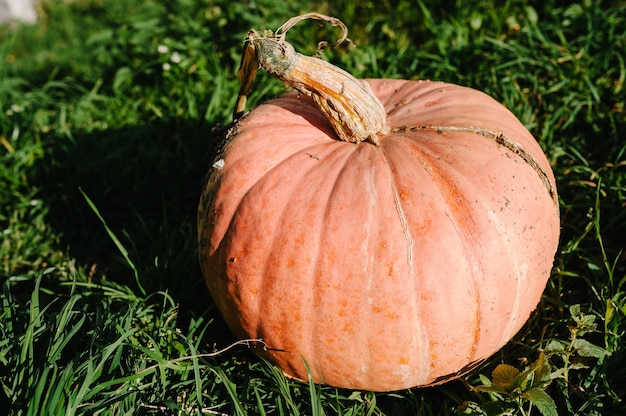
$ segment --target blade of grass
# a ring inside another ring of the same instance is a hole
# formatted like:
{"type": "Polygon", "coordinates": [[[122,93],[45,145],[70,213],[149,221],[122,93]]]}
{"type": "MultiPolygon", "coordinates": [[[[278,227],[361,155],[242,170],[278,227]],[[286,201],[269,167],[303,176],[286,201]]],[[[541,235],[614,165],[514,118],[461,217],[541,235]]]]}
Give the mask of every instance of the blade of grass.
{"type": "Polygon", "coordinates": [[[236,386],[232,381],[230,381],[223,369],[219,368],[211,368],[211,372],[213,372],[221,381],[225,387],[228,393],[231,398],[234,409],[236,415],[241,416],[245,416],[248,414],[244,409],[237,393],[236,386]]]}
{"type": "Polygon", "coordinates": [[[80,299],[80,295],[75,295],[64,305],[61,313],[57,319],[57,329],[48,351],[48,362],[55,362],[59,357],[61,353],[67,345],[79,331],[83,329],[82,326],[86,319],[85,315],[81,316],[77,322],[71,322],[69,314],[76,303],[80,299]],[[64,332],[69,325],[71,325],[68,332],[64,332]]]}
{"type": "Polygon", "coordinates": [[[128,251],[117,237],[115,233],[111,230],[107,223],[100,213],[98,209],[93,202],[81,188],[80,191],[90,208],[98,218],[101,222],[107,233],[118,249],[124,258],[134,274],[135,281],[142,295],[146,295],[147,293],[143,287],[140,280],[138,270],[134,263],[130,258],[128,251]]]}
{"type": "Polygon", "coordinates": [[[261,416],[265,416],[266,414],[265,407],[259,393],[257,386],[254,384],[252,385],[257,404],[257,410],[259,411],[259,415],[261,416]]]}
{"type": "Polygon", "coordinates": [[[311,404],[311,411],[312,416],[321,416],[324,414],[321,403],[319,394],[318,393],[318,389],[315,383],[309,366],[304,357],[300,357],[305,367],[308,377],[308,382],[311,404]]]}
{"type": "Polygon", "coordinates": [[[139,330],[138,328],[129,328],[114,342],[106,347],[105,347],[99,361],[94,366],[94,361],[85,361],[76,373],[82,374],[82,381],[79,388],[72,406],[68,406],[66,416],[75,415],[79,407],[84,406],[83,402],[87,402],[93,397],[101,391],[105,387],[94,385],[100,377],[109,357],[121,347],[126,340],[139,330]]]}
{"type": "Polygon", "coordinates": [[[194,387],[196,392],[196,396],[197,406],[200,409],[204,408],[202,392],[203,391],[202,380],[200,370],[200,364],[197,355],[197,351],[194,345],[186,339],[185,340],[190,352],[192,363],[192,368],[194,376],[194,387]]]}

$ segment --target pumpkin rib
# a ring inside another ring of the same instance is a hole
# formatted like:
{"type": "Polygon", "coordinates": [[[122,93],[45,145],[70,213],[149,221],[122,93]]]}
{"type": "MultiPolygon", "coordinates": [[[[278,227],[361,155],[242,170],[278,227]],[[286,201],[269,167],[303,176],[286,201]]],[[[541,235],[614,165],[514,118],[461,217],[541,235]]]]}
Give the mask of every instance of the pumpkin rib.
{"type": "MultiPolygon", "coordinates": [[[[358,147],[351,146],[358,151],[352,153],[352,159],[347,161],[346,166],[363,166],[363,162],[358,160],[351,160],[355,157],[368,158],[369,155],[376,154],[379,158],[381,154],[377,149],[361,145],[358,147]]],[[[332,195],[338,198],[341,198],[342,191],[345,190],[345,183],[344,178],[349,181],[354,175],[354,169],[351,174],[344,174],[344,172],[336,175],[338,179],[333,189],[332,195]],[[342,185],[344,189],[339,189],[342,185]]],[[[369,284],[364,280],[361,286],[364,291],[357,293],[351,293],[357,299],[369,298],[376,299],[379,293],[375,292],[375,285],[369,284]]],[[[325,298],[312,303],[319,309],[315,314],[319,317],[320,325],[328,320],[324,314],[331,310],[333,305],[325,305],[325,298]]],[[[346,354],[346,360],[350,361],[354,359],[362,360],[362,366],[366,368],[369,366],[376,364],[376,358],[372,355],[364,355],[358,356],[354,354],[346,354]]],[[[370,237],[363,244],[373,249],[380,238],[376,236],[386,230],[378,224],[374,223],[378,227],[378,231],[372,228],[369,233],[370,237]]],[[[360,312],[352,312],[354,316],[365,322],[370,321],[373,317],[367,318],[371,312],[370,307],[366,302],[354,304],[362,307],[360,312]]],[[[370,347],[368,351],[379,350],[381,346],[373,347],[381,341],[372,337],[367,337],[357,334],[352,334],[355,340],[360,339],[362,343],[367,343],[370,347]]],[[[381,280],[385,277],[370,271],[367,272],[367,279],[381,280]]],[[[330,207],[329,209],[325,210],[328,214],[325,218],[333,217],[334,213],[330,207]]],[[[317,343],[320,339],[319,334],[319,329],[317,336],[312,337],[313,343],[317,343]]],[[[318,343],[318,350],[324,350],[326,346],[318,343]]],[[[311,286],[313,288],[323,286],[324,282],[321,284],[317,283],[311,286]]],[[[327,206],[332,207],[336,205],[329,199],[327,206]]],[[[325,241],[321,241],[317,243],[322,248],[326,243],[325,241]]],[[[369,179],[364,178],[362,183],[369,184],[369,179]]],[[[374,177],[378,174],[375,171],[369,170],[374,177]]],[[[322,221],[326,224],[330,224],[329,218],[322,221]]],[[[362,332],[364,328],[360,325],[356,328],[362,332]]],[[[324,356],[324,353],[317,353],[316,357],[324,356]]],[[[324,198],[325,195],[318,195],[318,198],[324,198]]],[[[414,292],[409,293],[414,297],[414,292]]],[[[368,175],[364,171],[362,175],[368,175]]],[[[379,206],[378,202],[373,205],[379,206]]],[[[361,348],[356,345],[355,348],[361,348]]]]}
{"type": "MultiPolygon", "coordinates": [[[[391,252],[378,260],[377,273],[372,273],[371,279],[384,287],[384,281],[393,279],[408,282],[410,286],[405,287],[402,291],[404,305],[399,317],[401,325],[409,336],[403,334],[398,339],[403,339],[406,344],[406,349],[404,354],[395,353],[398,360],[392,373],[399,383],[405,383],[410,379],[427,380],[431,371],[430,362],[431,355],[430,351],[428,330],[423,324],[422,314],[419,310],[419,302],[418,297],[420,292],[415,277],[415,262],[417,258],[415,251],[415,244],[396,183],[397,177],[388,158],[383,146],[376,148],[368,144],[368,150],[381,158],[377,165],[384,172],[387,179],[378,183],[382,196],[377,205],[389,206],[395,215],[389,215],[389,220],[394,222],[398,231],[398,237],[404,241],[404,249],[407,254],[402,255],[400,250],[398,261],[405,264],[407,268],[401,267],[401,272],[396,272],[387,277],[379,264],[384,264],[395,257],[391,252]],[[419,362],[419,372],[415,372],[415,365],[409,366],[409,362],[419,362]],[[400,235],[404,236],[403,240],[400,235]]],[[[376,242],[388,239],[389,223],[378,223],[378,235],[374,235],[371,239],[372,248],[370,253],[379,251],[376,242]]],[[[369,351],[381,351],[380,339],[371,336],[368,341],[369,351]]],[[[377,299],[382,296],[382,292],[372,289],[367,296],[373,299],[377,299]]],[[[394,331],[386,330],[386,335],[379,337],[385,340],[394,339],[394,331]]],[[[372,379],[370,385],[381,381],[372,379]]],[[[391,293],[398,297],[395,288],[391,293]]],[[[370,353],[373,360],[376,355],[370,353]]],[[[374,315],[369,321],[374,322],[374,315]]],[[[375,304],[385,305],[376,301],[375,304]]],[[[377,368],[375,364],[371,368],[377,368]]]]}
{"type": "MultiPolygon", "coordinates": [[[[247,212],[240,211],[249,205],[250,196],[258,193],[258,189],[267,186],[267,182],[272,182],[271,176],[277,174],[276,168],[281,164],[279,162],[272,166],[257,180],[248,184],[249,185],[237,203],[236,208],[231,217],[230,223],[248,215],[247,212]]],[[[256,333],[258,338],[264,338],[263,334],[265,329],[250,321],[247,317],[250,315],[255,316],[259,315],[258,311],[262,311],[264,309],[263,305],[272,304],[267,302],[263,295],[267,295],[268,291],[262,291],[260,296],[253,298],[248,295],[246,302],[246,315],[241,315],[239,318],[245,320],[246,324],[242,322],[239,324],[256,333]],[[256,299],[256,302],[252,303],[251,299],[256,299]]],[[[267,266],[273,251],[255,250],[255,256],[259,256],[262,252],[268,255],[262,260],[256,259],[259,264],[263,264],[267,266]]],[[[240,292],[240,279],[235,279],[235,284],[230,288],[231,297],[240,292]]],[[[298,151],[296,151],[286,157],[288,159],[302,157],[302,154],[298,151]]],[[[262,221],[268,221],[268,219],[274,219],[279,222],[280,217],[266,216],[262,221]]],[[[231,235],[235,231],[230,227],[225,232],[224,236],[231,235]]],[[[272,229],[276,229],[278,223],[268,228],[272,229]]],[[[228,256],[236,260],[237,254],[228,256]]],[[[233,248],[231,246],[228,250],[232,253],[233,248]]],[[[271,348],[276,348],[276,345],[270,345],[271,348]]],[[[267,273],[266,269],[260,274],[267,273]]],[[[275,201],[273,207],[276,208],[275,201]]],[[[271,235],[275,238],[275,233],[271,235]]],[[[263,224],[267,228],[267,224],[263,224]]],[[[271,245],[275,245],[274,241],[271,245]]],[[[239,297],[243,295],[235,295],[239,297]]]]}
{"type": "MultiPolygon", "coordinates": [[[[360,145],[356,145],[346,142],[345,144],[341,143],[340,149],[345,149],[347,145],[351,149],[342,166],[338,169],[338,173],[334,178],[333,184],[329,193],[324,211],[322,223],[324,226],[333,222],[329,219],[338,213],[331,209],[341,203],[333,202],[336,198],[340,199],[344,196],[338,191],[343,185],[345,176],[350,176],[345,173],[355,163],[354,159],[360,156],[360,145]]],[[[321,318],[316,321],[320,324],[324,323],[329,319],[335,318],[334,316],[326,317],[330,312],[334,315],[333,305],[326,305],[332,299],[321,298],[314,301],[315,309],[315,315],[321,318]]],[[[326,277],[320,272],[325,270],[324,263],[327,260],[322,256],[318,256],[316,264],[315,280],[312,287],[315,288],[325,287],[324,283],[320,280],[326,277]]],[[[315,357],[323,357],[326,353],[327,346],[320,344],[320,332],[317,325],[314,334],[312,343],[316,349],[315,357]]],[[[371,357],[367,354],[358,357],[354,354],[344,354],[344,360],[357,361],[362,361],[364,366],[370,366],[371,357]]],[[[361,335],[368,329],[363,326],[352,326],[353,331],[358,329],[359,333],[354,333],[354,339],[367,339],[361,335]]],[[[367,305],[360,303],[361,311],[360,316],[367,316],[367,305]]],[[[318,247],[325,247],[325,241],[321,238],[318,242],[318,247]]],[[[318,367],[318,371],[323,378],[323,373],[318,367]]],[[[369,282],[364,282],[363,286],[367,287],[369,282]]],[[[355,299],[361,299],[361,296],[356,296],[355,299]]],[[[323,233],[319,236],[325,237],[323,233]]],[[[316,292],[321,293],[322,289],[316,292]]]]}
{"type": "MultiPolygon", "coordinates": [[[[333,184],[329,189],[328,195],[324,197],[323,201],[328,201],[325,205],[321,218],[320,224],[324,225],[329,223],[328,218],[336,212],[331,211],[333,195],[337,195],[336,189],[342,177],[341,173],[345,170],[356,153],[353,148],[348,154],[340,168],[338,169],[338,173],[334,178],[333,184]]],[[[324,380],[323,363],[318,362],[324,354],[319,351],[324,351],[324,345],[320,345],[319,328],[320,324],[324,323],[324,319],[312,319],[311,342],[313,357],[317,357],[315,364],[315,369],[320,376],[320,380],[324,380]]],[[[319,295],[321,291],[316,289],[323,286],[321,279],[325,277],[322,272],[324,266],[320,263],[324,260],[324,256],[314,256],[317,260],[314,265],[312,275],[313,284],[309,286],[319,295]]],[[[314,316],[323,317],[328,308],[325,307],[324,300],[313,295],[313,302],[314,316]]],[[[324,233],[320,232],[319,239],[315,245],[317,251],[319,252],[319,248],[323,246],[324,233]]],[[[345,152],[345,146],[338,146],[336,150],[331,153],[338,153],[345,152]]]]}
{"type": "MultiPolygon", "coordinates": [[[[297,184],[305,183],[307,176],[313,176],[324,177],[321,170],[323,167],[316,163],[304,172],[300,172],[297,178],[293,178],[293,173],[284,173],[284,166],[299,164],[297,166],[303,165],[297,161],[303,155],[303,151],[297,151],[285,159],[278,163],[251,187],[247,193],[257,194],[265,192],[260,190],[265,185],[264,182],[272,180],[271,176],[275,176],[280,177],[286,175],[290,175],[294,180],[295,185],[293,187],[290,195],[298,191],[299,187],[297,184]]],[[[272,226],[272,229],[284,229],[285,225],[285,220],[293,219],[293,213],[289,212],[290,206],[289,201],[293,201],[293,195],[280,199],[287,201],[279,211],[282,212],[272,218],[282,218],[281,221],[272,226]]],[[[286,293],[277,294],[271,285],[265,287],[264,294],[264,299],[259,302],[266,304],[275,304],[275,300],[290,295],[286,293]]],[[[282,251],[280,249],[282,243],[279,239],[275,239],[266,246],[271,247],[268,251],[275,256],[282,251]]],[[[317,153],[325,159],[337,153],[340,158],[346,149],[354,149],[354,147],[347,144],[348,148],[331,148],[331,152],[323,156],[321,151],[317,153]]],[[[266,266],[262,274],[271,276],[270,272],[272,268],[271,255],[269,255],[267,259],[260,262],[266,266]]],[[[271,348],[284,349],[287,347],[281,341],[274,338],[268,341],[271,348]]],[[[266,312],[265,317],[265,321],[272,322],[276,322],[277,317],[269,316],[266,312]]],[[[347,154],[341,165],[346,166],[350,164],[349,158],[352,156],[347,154]]],[[[302,278],[305,276],[280,276],[276,279],[302,278]]],[[[315,321],[312,321],[313,324],[307,332],[315,334],[315,321]]],[[[253,203],[245,198],[239,204],[247,205],[253,203]]],[[[316,287],[308,283],[297,283],[302,287],[316,287]]],[[[329,195],[333,193],[334,185],[325,196],[329,200],[329,195]]],[[[313,197],[323,199],[325,195],[321,195],[317,192],[313,197]]],[[[285,189],[281,189],[281,195],[289,194],[285,189]]],[[[315,224],[324,224],[327,220],[320,220],[315,224]]],[[[262,336],[266,329],[261,328],[259,335],[262,336]]],[[[318,152],[316,149],[310,147],[306,150],[318,152]]],[[[313,271],[310,276],[315,276],[320,273],[313,271]]],[[[322,245],[318,243],[317,245],[313,244],[311,246],[317,248],[322,245]]],[[[290,319],[289,315],[277,320],[290,319]]],[[[311,356],[316,357],[319,352],[315,351],[311,356]]],[[[271,280],[267,279],[265,283],[271,283],[271,280]]],[[[324,346],[317,346],[318,350],[324,346]]],[[[313,283],[313,285],[319,285],[319,283],[313,283]]],[[[314,365],[310,361],[308,365],[314,365]]],[[[326,143],[320,146],[327,146],[326,143]]],[[[273,205],[273,209],[278,208],[273,205]]],[[[315,258],[318,256],[310,256],[315,258]]]]}
{"type": "MultiPolygon", "coordinates": [[[[455,173],[461,165],[449,164],[447,171],[454,174],[452,182],[458,184],[469,193],[475,192],[472,190],[480,191],[480,189],[472,187],[472,180],[466,176],[461,172],[455,173]],[[468,179],[465,181],[461,181],[462,178],[468,179]]],[[[521,286],[524,279],[523,277],[515,277],[516,290],[514,292],[515,296],[510,307],[510,316],[516,317],[520,306],[521,296],[523,292],[521,286]]],[[[527,268],[524,263],[518,263],[517,259],[518,257],[516,252],[511,250],[510,245],[503,238],[502,243],[502,247],[505,247],[510,256],[511,262],[515,264],[514,268],[520,272],[522,276],[526,275],[527,268]]],[[[516,328],[520,319],[516,318],[507,320],[507,325],[503,329],[502,337],[500,341],[503,344],[520,328],[516,328]]],[[[506,233],[503,226],[498,228],[498,238],[502,238],[506,237],[506,233]]],[[[498,215],[490,215],[489,218],[492,223],[500,222],[498,215]]],[[[487,214],[496,213],[489,210],[489,202],[485,207],[487,214]]],[[[427,145],[420,150],[429,149],[427,145]]],[[[481,192],[476,192],[478,196],[481,192]]]]}
{"type": "MultiPolygon", "coordinates": [[[[510,312],[511,316],[517,316],[520,305],[522,291],[520,287],[524,278],[516,276],[515,281],[517,286],[515,292],[515,298],[512,303],[510,312]]],[[[510,245],[505,243],[502,246],[506,248],[512,263],[515,263],[515,269],[518,270],[525,276],[527,271],[527,267],[525,263],[519,263],[517,253],[511,249],[510,245]]],[[[516,333],[518,320],[514,319],[509,321],[503,332],[501,341],[503,343],[516,333]]],[[[488,209],[487,213],[491,222],[495,224],[500,224],[499,217],[488,209]]],[[[470,130],[469,132],[488,139],[493,139],[483,131],[474,132],[470,130]]],[[[498,227],[501,238],[506,235],[504,226],[500,225],[498,227]]],[[[454,173],[455,169],[454,165],[450,165],[447,170],[454,173]]],[[[465,128],[453,129],[453,131],[465,132],[465,128]]],[[[497,140],[493,140],[499,147],[500,145],[497,140]]],[[[531,163],[530,168],[537,170],[531,163]]],[[[459,178],[455,178],[454,182],[458,182],[459,178]]],[[[503,146],[508,150],[510,150],[508,146],[503,146]]],[[[466,188],[467,184],[462,185],[466,188]]],[[[424,146],[423,149],[429,148],[424,146]]],[[[468,185],[472,182],[469,180],[468,185]]],[[[552,194],[549,192],[551,199],[552,194]]],[[[477,192],[480,189],[476,188],[477,192]]],[[[493,137],[498,136],[494,134],[493,137]]],[[[545,181],[541,181],[543,182],[545,186],[545,181]]],[[[523,158],[524,162],[527,161],[523,158]]],[[[503,136],[501,133],[499,136],[503,136]]]]}
{"type": "Polygon", "coordinates": [[[394,137],[395,145],[400,141],[407,150],[406,153],[417,158],[417,163],[422,166],[430,179],[431,184],[438,190],[438,194],[444,198],[447,216],[464,248],[466,263],[471,275],[467,280],[472,282],[471,287],[472,293],[468,295],[474,305],[473,318],[474,323],[471,327],[473,331],[473,339],[467,354],[469,361],[473,360],[480,341],[481,325],[481,299],[478,280],[485,269],[483,261],[472,253],[482,252],[478,238],[479,231],[470,212],[466,209],[469,205],[466,198],[454,184],[454,180],[450,180],[442,173],[445,171],[436,159],[426,152],[411,137],[394,137]]]}
{"type": "Polygon", "coordinates": [[[410,232],[405,214],[401,203],[399,194],[392,175],[391,186],[393,195],[394,203],[398,216],[405,238],[407,242],[407,265],[408,265],[410,274],[413,275],[414,271],[413,258],[413,239],[410,232]]]}
{"type": "Polygon", "coordinates": [[[409,303],[411,310],[406,313],[405,317],[411,317],[409,327],[414,329],[413,345],[408,345],[407,350],[412,351],[416,350],[421,353],[421,357],[415,358],[423,364],[420,368],[428,369],[425,379],[429,376],[430,368],[428,364],[430,357],[430,347],[427,341],[429,338],[428,331],[422,323],[422,315],[419,309],[420,302],[418,298],[420,291],[418,287],[414,267],[415,251],[414,241],[404,210],[396,182],[396,171],[392,168],[393,162],[387,155],[384,148],[384,143],[381,143],[382,153],[385,160],[385,165],[389,173],[389,184],[393,195],[395,207],[398,214],[398,218],[407,242],[407,263],[409,267],[409,273],[408,280],[412,286],[407,290],[410,294],[411,300],[409,303]]]}
{"type": "MultiPolygon", "coordinates": [[[[457,172],[460,165],[449,164],[446,171],[452,173],[452,179],[451,183],[459,184],[461,189],[465,189],[468,194],[480,190],[473,186],[471,178],[468,178],[464,172],[457,172]]],[[[515,296],[511,305],[510,316],[516,316],[520,305],[520,299],[522,291],[521,286],[523,278],[517,277],[515,280],[516,287],[515,296]]],[[[503,331],[500,343],[505,343],[517,330],[518,319],[510,319],[503,331]]],[[[502,240],[502,245],[509,254],[509,258],[516,264],[515,269],[520,270],[525,276],[524,265],[517,262],[517,257],[516,252],[511,251],[509,244],[502,240]]],[[[503,230],[503,226],[497,229],[499,233],[498,238],[504,238],[506,234],[503,230]]],[[[499,217],[496,215],[490,215],[489,217],[492,223],[499,222],[499,217]]],[[[431,149],[427,145],[421,148],[417,147],[421,151],[427,149],[431,149]]],[[[455,204],[448,202],[447,206],[454,206],[455,204]]],[[[485,137],[481,134],[478,134],[479,138],[485,137]]],[[[488,214],[492,212],[487,209],[488,214]]],[[[469,252],[476,252],[477,249],[469,252]]],[[[477,196],[481,193],[476,192],[477,196]]],[[[480,252],[485,251],[481,249],[480,252]]]]}
{"type": "MultiPolygon", "coordinates": [[[[393,178],[386,155],[380,149],[368,143],[361,144],[360,154],[363,159],[371,159],[370,163],[354,162],[366,168],[363,174],[363,186],[371,186],[372,190],[368,192],[363,192],[369,202],[367,241],[364,242],[366,253],[380,252],[379,245],[381,241],[387,240],[390,225],[371,220],[380,217],[381,206],[385,206],[385,198],[391,197],[395,199],[393,183],[393,178]],[[387,193],[389,189],[378,189],[384,185],[390,187],[391,192],[387,193]],[[377,159],[371,160],[372,156],[377,159]]],[[[377,272],[381,266],[392,259],[382,257],[376,262],[370,262],[368,266],[365,286],[366,290],[360,298],[367,301],[361,303],[361,319],[366,322],[372,322],[381,321],[380,310],[384,308],[378,299],[381,295],[380,287],[386,279],[394,279],[390,268],[388,277],[383,273],[377,272]]],[[[381,350],[381,339],[388,339],[393,336],[393,329],[386,336],[376,337],[361,335],[358,339],[367,344],[366,350],[370,352],[365,354],[367,358],[363,362],[363,367],[368,369],[362,378],[361,383],[365,381],[369,384],[379,383],[370,373],[377,373],[374,369],[378,368],[377,352],[381,350]]],[[[396,205],[396,215],[391,215],[391,220],[397,220],[406,240],[406,262],[411,272],[406,278],[411,278],[413,265],[413,255],[412,238],[409,233],[406,219],[400,205],[396,205]]],[[[414,328],[418,326],[419,318],[415,311],[407,310],[405,315],[399,319],[411,321],[408,325],[414,328]]],[[[409,378],[404,365],[398,365],[394,370],[397,379],[409,378]]],[[[412,334],[423,334],[422,328],[418,327],[412,334]]],[[[415,291],[408,291],[409,296],[414,299],[415,291]]],[[[410,342],[407,346],[408,350],[413,350],[414,346],[410,342]]],[[[409,300],[408,304],[414,309],[415,304],[409,300]]],[[[361,332],[366,332],[362,327],[361,332]]],[[[408,361],[408,357],[403,360],[408,361]]]]}
{"type": "MultiPolygon", "coordinates": [[[[292,176],[294,180],[294,185],[289,193],[283,187],[284,182],[279,183],[281,199],[284,203],[279,214],[272,216],[280,220],[276,224],[272,229],[285,229],[287,225],[293,220],[293,216],[291,212],[294,194],[300,191],[302,184],[307,176],[315,175],[320,169],[319,165],[315,163],[310,168],[299,171],[296,179],[291,169],[287,174],[292,176]]],[[[302,157],[304,152],[298,150],[278,163],[261,178],[255,184],[249,191],[251,193],[259,193],[259,189],[253,189],[257,186],[262,187],[264,181],[270,180],[269,176],[274,176],[281,177],[285,176],[284,170],[289,168],[282,168],[285,166],[289,167],[293,165],[303,166],[298,159],[302,157]]],[[[279,238],[279,233],[273,235],[272,240],[267,243],[268,251],[267,249],[268,256],[267,260],[262,262],[264,268],[261,274],[264,276],[270,276],[276,273],[271,270],[275,267],[271,259],[284,251],[280,249],[284,244],[279,238]]],[[[263,292],[264,296],[263,303],[274,304],[273,299],[283,297],[289,295],[285,293],[278,294],[272,288],[266,286],[263,292]]],[[[299,281],[298,284],[303,287],[315,287],[318,283],[314,281],[307,283],[303,283],[299,281]]],[[[278,281],[291,278],[300,279],[305,276],[279,276],[275,279],[278,281]]],[[[332,149],[328,157],[334,154],[340,154],[346,151],[340,148],[332,149]]],[[[309,331],[302,331],[315,334],[316,330],[315,325],[315,321],[311,320],[312,325],[309,331]]],[[[313,151],[312,148],[320,147],[320,144],[306,148],[304,150],[313,151]]],[[[315,266],[313,266],[309,275],[315,276],[315,266]]],[[[319,244],[310,246],[319,251],[319,244]]],[[[286,348],[282,343],[276,346],[281,349],[286,348]]],[[[317,356],[317,352],[314,348],[311,356],[317,356]]],[[[265,319],[270,322],[275,322],[277,319],[265,319]]],[[[289,316],[284,316],[282,320],[288,320],[289,316]]],[[[319,256],[313,255],[313,259],[319,256]]],[[[344,165],[349,162],[343,161],[344,165]]],[[[274,204],[273,209],[277,208],[274,204]]],[[[323,224],[323,221],[317,222],[323,224]]],[[[332,190],[328,194],[332,194],[332,190]]]]}
{"type": "MultiPolygon", "coordinates": [[[[336,190],[344,186],[345,181],[344,178],[350,179],[349,172],[349,167],[355,163],[359,164],[355,161],[361,154],[362,150],[359,145],[353,147],[350,157],[342,167],[339,175],[335,178],[332,190],[325,210],[324,223],[328,225],[330,216],[334,214],[330,208],[341,203],[342,194],[336,190]],[[339,202],[334,200],[339,198],[339,202]]],[[[352,335],[353,342],[357,345],[363,342],[370,343],[365,333],[367,329],[360,325],[351,325],[350,328],[352,335]]],[[[329,314],[333,305],[328,305],[327,297],[317,304],[318,313],[323,317],[329,314]]],[[[362,299],[370,296],[369,291],[372,281],[372,276],[368,276],[362,286],[362,291],[357,297],[357,299],[362,299]]],[[[360,365],[369,369],[372,363],[372,358],[370,354],[365,354],[359,358],[360,365]]],[[[364,318],[368,316],[367,303],[359,303],[357,309],[359,310],[358,315],[364,318]]],[[[343,364],[347,362],[353,362],[355,357],[345,356],[343,364]]],[[[362,271],[359,269],[352,271],[359,274],[362,271]]],[[[359,364],[353,363],[351,367],[359,364]]],[[[370,233],[368,228],[366,233],[370,233]]],[[[366,350],[370,351],[369,346],[366,350]]]]}

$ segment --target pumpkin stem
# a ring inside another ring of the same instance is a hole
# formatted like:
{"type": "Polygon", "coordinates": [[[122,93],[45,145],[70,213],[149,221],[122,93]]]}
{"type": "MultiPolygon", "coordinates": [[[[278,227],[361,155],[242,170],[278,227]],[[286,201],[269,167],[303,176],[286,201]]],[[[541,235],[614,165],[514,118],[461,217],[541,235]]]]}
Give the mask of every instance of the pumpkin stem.
{"type": "MultiPolygon", "coordinates": [[[[342,35],[335,45],[347,40],[347,28],[339,19],[315,13],[308,13],[289,20],[274,33],[270,31],[259,32],[253,29],[249,31],[247,36],[239,74],[242,83],[235,111],[235,118],[243,114],[246,98],[249,93],[258,66],[312,100],[327,118],[340,140],[357,143],[366,140],[378,145],[378,134],[385,134],[389,132],[386,120],[386,113],[383,105],[366,82],[355,78],[347,72],[321,59],[300,54],[285,39],[286,32],[299,21],[310,18],[328,21],[334,26],[340,26],[342,35]]],[[[318,54],[327,43],[321,41],[318,45],[318,54]]]]}

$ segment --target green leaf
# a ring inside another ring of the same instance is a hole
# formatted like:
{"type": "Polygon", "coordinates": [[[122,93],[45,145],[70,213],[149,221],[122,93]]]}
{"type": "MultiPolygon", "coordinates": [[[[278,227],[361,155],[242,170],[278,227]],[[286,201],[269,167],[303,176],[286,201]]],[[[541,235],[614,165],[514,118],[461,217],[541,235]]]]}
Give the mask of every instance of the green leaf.
{"type": "Polygon", "coordinates": [[[581,363],[573,363],[569,365],[569,371],[574,370],[579,370],[588,368],[590,367],[581,363]]]}
{"type": "Polygon", "coordinates": [[[538,14],[536,10],[531,6],[525,6],[526,16],[528,20],[532,25],[536,25],[539,19],[538,18],[538,14]]]}
{"type": "Polygon", "coordinates": [[[483,22],[483,18],[481,14],[475,11],[476,12],[473,12],[470,18],[470,24],[471,28],[475,30],[479,30],[481,27],[483,22]]]}
{"type": "Polygon", "coordinates": [[[514,383],[514,387],[519,389],[521,391],[526,391],[534,387],[536,387],[546,382],[552,380],[551,373],[551,368],[545,353],[540,352],[539,356],[536,361],[535,361],[516,377],[514,383]]]}
{"type": "Polygon", "coordinates": [[[556,405],[554,401],[544,390],[537,388],[532,388],[522,394],[522,397],[530,402],[540,411],[543,416],[558,416],[557,409],[556,405]]]}
{"type": "Polygon", "coordinates": [[[550,374],[551,372],[551,368],[545,353],[540,352],[538,359],[534,362],[532,366],[534,373],[534,381],[533,385],[537,386],[536,385],[541,382],[551,380],[550,374]]]}
{"type": "Polygon", "coordinates": [[[492,383],[494,387],[502,387],[505,391],[510,392],[513,390],[516,377],[521,373],[517,368],[507,364],[499,364],[492,373],[492,383]]]}
{"type": "Polygon", "coordinates": [[[580,329],[583,329],[588,331],[592,331],[596,329],[597,325],[595,322],[596,318],[596,316],[592,315],[583,315],[579,321],[579,325],[580,329]]]}
{"type": "Polygon", "coordinates": [[[121,94],[126,87],[132,84],[133,74],[132,70],[128,67],[120,67],[116,72],[113,81],[113,91],[117,94],[121,94]]]}
{"type": "Polygon", "coordinates": [[[574,304],[569,307],[569,310],[570,314],[574,320],[578,320],[577,319],[581,313],[581,311],[580,304],[574,304]]]}
{"type": "Polygon", "coordinates": [[[479,374],[480,381],[481,381],[484,386],[491,386],[491,380],[486,376],[482,374],[479,374]]]}
{"type": "Polygon", "coordinates": [[[314,378],[312,374],[309,366],[307,362],[303,356],[300,357],[304,365],[307,372],[310,397],[311,401],[311,416],[322,416],[323,412],[322,404],[320,400],[320,396],[317,388],[314,382],[314,378]]]}
{"type": "Polygon", "coordinates": [[[237,385],[229,379],[225,372],[220,368],[211,368],[211,371],[221,380],[227,391],[227,392],[232,400],[232,404],[234,408],[236,415],[241,416],[245,416],[246,412],[239,398],[237,390],[237,385]]]}
{"type": "Polygon", "coordinates": [[[104,29],[106,30],[101,30],[88,37],[85,43],[91,47],[94,47],[99,44],[104,45],[109,44],[113,39],[115,35],[114,31],[111,29],[104,29]]]}
{"type": "Polygon", "coordinates": [[[555,340],[553,340],[549,342],[548,343],[543,349],[544,352],[549,354],[552,353],[561,353],[565,351],[566,343],[561,341],[555,340]]]}
{"type": "Polygon", "coordinates": [[[583,357],[591,357],[600,358],[604,357],[609,354],[606,350],[586,340],[582,339],[576,339],[572,341],[572,349],[579,355],[583,357]]]}

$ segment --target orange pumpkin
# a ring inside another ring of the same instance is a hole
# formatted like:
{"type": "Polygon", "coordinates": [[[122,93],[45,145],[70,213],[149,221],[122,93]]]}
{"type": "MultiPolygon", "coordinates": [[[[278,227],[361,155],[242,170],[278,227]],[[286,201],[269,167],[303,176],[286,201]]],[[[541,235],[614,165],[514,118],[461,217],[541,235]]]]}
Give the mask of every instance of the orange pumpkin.
{"type": "Polygon", "coordinates": [[[339,139],[324,113],[304,95],[293,91],[257,107],[232,128],[210,172],[199,210],[199,251],[203,274],[219,310],[237,337],[262,339],[269,348],[261,352],[291,377],[307,380],[306,361],[315,382],[346,388],[386,391],[437,384],[462,375],[504,346],[526,321],[540,299],[551,269],[559,235],[559,219],[555,180],[540,146],[512,113],[484,93],[464,87],[438,82],[378,79],[366,81],[385,108],[388,129],[372,142],[351,143],[339,139]]]}

